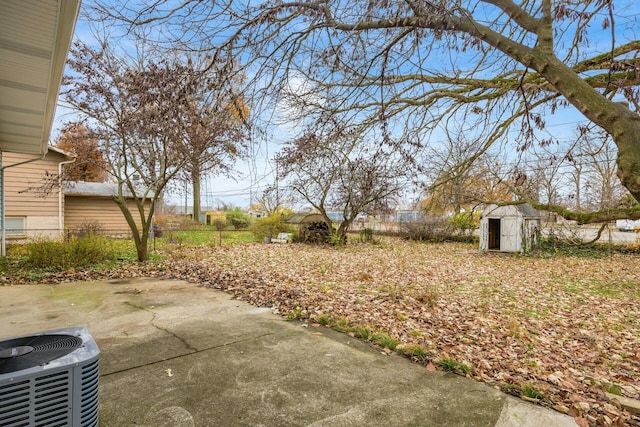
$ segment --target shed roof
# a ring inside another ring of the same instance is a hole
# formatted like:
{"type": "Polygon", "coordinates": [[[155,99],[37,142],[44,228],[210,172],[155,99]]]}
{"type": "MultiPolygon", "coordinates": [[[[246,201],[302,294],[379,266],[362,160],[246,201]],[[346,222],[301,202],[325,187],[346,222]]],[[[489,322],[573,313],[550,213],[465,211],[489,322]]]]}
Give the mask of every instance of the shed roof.
{"type": "MultiPolygon", "coordinates": [[[[65,195],[74,196],[87,196],[110,197],[114,197],[118,195],[118,186],[114,183],[95,182],[73,181],[64,181],[64,187],[65,195]]],[[[131,199],[134,195],[127,189],[123,189],[124,196],[131,199]]]]}
{"type": "Polygon", "coordinates": [[[515,205],[519,212],[525,217],[540,217],[540,216],[539,212],[530,205],[526,203],[522,204],[515,205]]]}
{"type": "Polygon", "coordinates": [[[541,216],[537,210],[530,205],[526,203],[516,204],[504,205],[500,206],[495,204],[491,204],[486,207],[482,213],[482,217],[492,216],[515,215],[520,216],[524,218],[540,218],[541,216]]]}

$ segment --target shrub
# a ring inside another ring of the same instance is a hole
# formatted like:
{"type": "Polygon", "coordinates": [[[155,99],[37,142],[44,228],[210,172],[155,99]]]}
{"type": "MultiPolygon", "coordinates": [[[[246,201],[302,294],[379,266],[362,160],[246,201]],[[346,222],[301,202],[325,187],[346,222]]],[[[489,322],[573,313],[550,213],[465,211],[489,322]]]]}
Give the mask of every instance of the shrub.
{"type": "Polygon", "coordinates": [[[281,214],[276,212],[266,217],[257,219],[252,231],[256,237],[262,240],[264,237],[269,236],[273,237],[282,232],[292,232],[291,227],[285,223],[281,214]]]}
{"type": "Polygon", "coordinates": [[[65,241],[60,241],[43,239],[34,241],[26,245],[26,255],[25,262],[28,267],[34,268],[58,270],[72,268],[80,268],[115,260],[116,256],[116,252],[110,239],[104,236],[97,234],[91,234],[81,237],[73,236],[65,241]]]}
{"type": "Polygon", "coordinates": [[[100,222],[95,220],[84,220],[78,227],[75,231],[75,234],[81,237],[98,234],[104,234],[104,228],[100,222]]]}
{"type": "Polygon", "coordinates": [[[234,210],[227,211],[226,216],[227,223],[231,223],[235,230],[247,229],[249,227],[251,220],[251,216],[238,208],[232,209],[234,210]]]}
{"type": "Polygon", "coordinates": [[[213,220],[213,224],[212,224],[215,229],[219,231],[225,230],[227,226],[226,221],[220,218],[218,218],[213,220]]]}
{"type": "Polygon", "coordinates": [[[328,238],[329,244],[336,247],[341,247],[345,245],[346,243],[346,236],[344,236],[344,237],[337,233],[331,233],[328,238]]]}
{"type": "Polygon", "coordinates": [[[359,235],[360,241],[364,243],[368,243],[373,241],[373,229],[369,228],[363,228],[359,233],[359,235]]]}
{"type": "Polygon", "coordinates": [[[468,212],[462,212],[455,215],[448,220],[454,233],[458,233],[463,236],[471,235],[472,231],[479,227],[480,221],[480,214],[477,212],[472,211],[468,212]]]}
{"type": "Polygon", "coordinates": [[[447,240],[452,234],[451,224],[445,218],[437,218],[422,222],[405,222],[401,223],[400,228],[401,233],[409,240],[423,241],[440,242],[447,240]]]}

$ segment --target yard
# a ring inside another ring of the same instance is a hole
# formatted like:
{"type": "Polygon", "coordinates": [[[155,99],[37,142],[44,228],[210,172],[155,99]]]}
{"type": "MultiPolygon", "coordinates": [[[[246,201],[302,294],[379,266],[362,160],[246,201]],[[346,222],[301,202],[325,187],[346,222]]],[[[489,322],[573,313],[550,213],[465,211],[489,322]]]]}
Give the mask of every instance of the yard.
{"type": "MultiPolygon", "coordinates": [[[[220,246],[211,242],[205,245],[161,244],[153,261],[144,265],[124,263],[117,270],[60,272],[38,277],[49,282],[89,279],[106,274],[113,276],[151,275],[186,279],[207,287],[223,290],[253,304],[268,307],[290,320],[303,320],[311,327],[331,327],[379,345],[383,353],[398,352],[424,365],[427,370],[447,369],[572,415],[585,425],[621,424],[640,425],[640,418],[620,409],[617,401],[605,398],[605,392],[640,399],[640,255],[594,251],[546,253],[528,256],[477,252],[477,245],[457,243],[415,243],[393,238],[386,238],[378,243],[350,244],[343,248],[297,244],[240,243],[220,246]]],[[[14,281],[9,277],[3,277],[4,283],[14,281]]]]}
{"type": "Polygon", "coordinates": [[[431,369],[449,369],[570,414],[592,424],[607,424],[623,419],[631,425],[640,421],[605,398],[605,392],[640,398],[640,256],[585,252],[577,255],[519,256],[492,253],[478,253],[475,246],[451,243],[439,244],[414,243],[390,239],[377,245],[367,244],[351,245],[341,249],[302,245],[277,245],[249,244],[208,250],[188,249],[171,252],[163,267],[163,274],[188,278],[209,287],[224,290],[256,305],[271,307],[285,317],[330,326],[381,345],[381,351],[397,350],[431,369]]]}

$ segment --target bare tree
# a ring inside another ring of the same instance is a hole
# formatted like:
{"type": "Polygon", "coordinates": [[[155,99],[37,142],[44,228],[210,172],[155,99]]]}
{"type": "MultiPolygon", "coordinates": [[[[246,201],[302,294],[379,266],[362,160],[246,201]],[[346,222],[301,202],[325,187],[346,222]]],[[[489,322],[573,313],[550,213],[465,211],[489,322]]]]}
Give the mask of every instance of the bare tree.
{"type": "Polygon", "coordinates": [[[334,209],[340,211],[342,217],[336,233],[341,242],[346,243],[346,235],[352,223],[360,213],[369,213],[387,208],[391,200],[404,188],[408,159],[385,144],[375,140],[366,142],[358,129],[350,129],[332,123],[324,127],[319,125],[289,143],[283,150],[277,160],[281,167],[283,179],[288,180],[289,186],[322,215],[326,223],[331,226],[332,222],[329,216],[329,211],[334,209]]]}
{"type": "Polygon", "coordinates": [[[467,140],[461,130],[454,135],[449,134],[446,143],[435,145],[425,151],[423,168],[429,180],[429,195],[423,204],[428,211],[434,213],[442,213],[448,211],[458,214],[464,209],[471,209],[483,202],[490,201],[506,201],[513,200],[513,195],[508,186],[504,185],[498,153],[484,152],[479,157],[477,152],[482,146],[475,140],[467,140]]]}
{"type": "Polygon", "coordinates": [[[585,173],[585,163],[584,158],[579,151],[569,151],[567,154],[567,159],[572,169],[568,172],[569,179],[573,186],[573,192],[570,197],[573,201],[573,205],[576,211],[583,211],[583,180],[585,173]]]}
{"type": "Polygon", "coordinates": [[[276,180],[276,183],[265,188],[258,197],[257,202],[252,208],[263,211],[268,215],[285,210],[290,210],[289,206],[291,203],[293,198],[291,189],[287,187],[280,187],[279,183],[276,180]]]}
{"type": "MultiPolygon", "coordinates": [[[[172,33],[202,49],[210,48],[214,55],[251,57],[255,86],[279,94],[295,79],[304,81],[305,97],[300,101],[309,116],[309,109],[328,111],[337,116],[348,116],[364,125],[385,127],[390,130],[417,134],[423,141],[436,126],[446,127],[450,121],[465,120],[477,122],[490,131],[481,138],[474,137],[484,150],[504,136],[508,128],[522,129],[521,146],[526,147],[535,142],[537,129],[544,128],[546,115],[571,106],[610,135],[618,148],[617,167],[620,180],[636,199],[640,199],[640,123],[638,117],[639,52],[640,42],[634,37],[633,2],[622,0],[542,0],[515,2],[511,0],[480,0],[469,2],[447,0],[390,2],[382,0],[362,1],[308,1],[304,2],[268,1],[185,2],[180,5],[161,0],[148,7],[119,8],[119,17],[131,28],[159,24],[171,27],[172,33]],[[596,37],[603,41],[598,52],[589,41],[596,37]],[[330,99],[321,95],[328,89],[333,90],[330,99]],[[187,20],[173,19],[189,11],[187,20]]],[[[580,220],[597,220],[602,215],[597,214],[580,220]]]]}
{"type": "Polygon", "coordinates": [[[528,179],[535,181],[538,191],[538,198],[537,202],[548,205],[559,205],[561,201],[561,188],[563,181],[562,167],[568,166],[562,147],[546,147],[536,147],[529,158],[525,161],[528,172],[528,179]]]}
{"type": "Polygon", "coordinates": [[[242,95],[236,91],[239,83],[237,79],[228,79],[224,67],[220,69],[209,64],[191,60],[183,61],[179,57],[171,65],[168,72],[185,77],[182,88],[186,102],[182,105],[179,125],[183,142],[180,146],[185,150],[183,154],[188,160],[182,173],[192,184],[193,219],[199,221],[201,206],[201,180],[203,175],[212,172],[228,174],[237,158],[245,155],[249,114],[242,95]]]}
{"type": "Polygon", "coordinates": [[[587,168],[585,185],[590,190],[586,193],[588,200],[589,208],[602,211],[609,209],[614,209],[624,205],[626,201],[627,191],[622,186],[616,174],[616,150],[609,137],[605,134],[598,137],[587,137],[583,149],[583,155],[587,168]]]}

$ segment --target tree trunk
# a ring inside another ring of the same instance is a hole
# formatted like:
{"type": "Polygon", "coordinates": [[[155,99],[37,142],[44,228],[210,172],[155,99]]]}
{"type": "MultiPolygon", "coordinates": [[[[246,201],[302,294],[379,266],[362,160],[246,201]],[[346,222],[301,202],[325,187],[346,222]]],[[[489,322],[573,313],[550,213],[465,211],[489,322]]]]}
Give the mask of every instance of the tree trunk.
{"type": "MultiPolygon", "coordinates": [[[[148,235],[151,224],[144,215],[144,210],[142,210],[141,218],[142,228],[138,228],[131,212],[128,208],[126,200],[122,197],[115,197],[114,200],[123,214],[130,228],[136,249],[137,257],[139,262],[145,262],[149,260],[148,245],[148,235]]],[[[150,215],[151,217],[154,209],[155,201],[152,199],[150,208],[151,210],[150,215]]],[[[138,205],[138,209],[140,209],[141,205],[138,205]]]]}
{"type": "Polygon", "coordinates": [[[198,162],[194,161],[192,164],[192,170],[191,174],[193,191],[193,219],[196,223],[200,224],[200,215],[201,211],[200,196],[201,191],[200,174],[200,168],[198,162]]]}
{"type": "Polygon", "coordinates": [[[347,232],[353,220],[349,220],[343,220],[340,224],[336,233],[339,237],[340,240],[339,240],[342,245],[345,245],[347,242],[347,232]]]}
{"type": "Polygon", "coordinates": [[[149,260],[148,247],[148,235],[144,235],[139,239],[135,239],[137,257],[139,262],[145,262],[149,260]]]}

